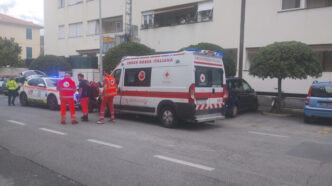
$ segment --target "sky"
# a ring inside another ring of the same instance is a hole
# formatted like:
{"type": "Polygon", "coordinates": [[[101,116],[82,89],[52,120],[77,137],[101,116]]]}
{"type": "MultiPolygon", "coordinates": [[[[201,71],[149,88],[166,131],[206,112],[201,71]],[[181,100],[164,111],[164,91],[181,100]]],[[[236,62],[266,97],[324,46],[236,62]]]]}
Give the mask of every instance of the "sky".
{"type": "Polygon", "coordinates": [[[34,22],[35,23],[43,26],[44,24],[44,17],[43,13],[44,5],[44,0],[0,0],[0,13],[2,13],[18,18],[25,20],[34,22]]]}

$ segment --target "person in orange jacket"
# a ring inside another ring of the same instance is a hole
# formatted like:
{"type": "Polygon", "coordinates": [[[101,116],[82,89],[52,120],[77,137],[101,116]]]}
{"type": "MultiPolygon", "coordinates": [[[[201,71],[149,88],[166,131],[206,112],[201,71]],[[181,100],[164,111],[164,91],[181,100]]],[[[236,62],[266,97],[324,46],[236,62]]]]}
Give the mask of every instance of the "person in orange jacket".
{"type": "Polygon", "coordinates": [[[66,109],[68,104],[69,106],[70,111],[71,115],[71,118],[72,124],[78,124],[77,120],[76,119],[75,112],[74,95],[76,91],[76,86],[75,82],[71,79],[71,74],[67,73],[65,73],[65,77],[57,83],[57,90],[59,91],[61,104],[61,124],[66,124],[66,109]]]}
{"type": "Polygon", "coordinates": [[[114,96],[118,95],[117,94],[117,87],[115,78],[110,75],[106,75],[105,73],[103,85],[102,102],[100,110],[100,117],[98,122],[96,123],[99,124],[104,124],[104,112],[106,105],[109,105],[109,108],[111,113],[111,117],[110,121],[114,122],[115,121],[114,112],[114,106],[113,104],[114,96]]]}

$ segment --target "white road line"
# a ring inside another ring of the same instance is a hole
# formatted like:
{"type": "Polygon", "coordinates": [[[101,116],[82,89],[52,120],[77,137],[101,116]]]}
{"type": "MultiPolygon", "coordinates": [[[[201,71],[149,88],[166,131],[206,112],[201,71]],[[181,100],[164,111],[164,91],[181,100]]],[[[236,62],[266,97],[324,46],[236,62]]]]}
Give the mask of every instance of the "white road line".
{"type": "Polygon", "coordinates": [[[172,158],[160,155],[156,155],[153,157],[160,159],[168,161],[175,163],[181,164],[183,165],[192,167],[208,171],[212,171],[216,169],[214,168],[209,167],[202,165],[196,164],[185,161],[172,158]]]}
{"type": "Polygon", "coordinates": [[[253,131],[247,131],[252,134],[256,134],[260,135],[269,136],[283,138],[289,138],[289,136],[279,135],[275,134],[265,133],[253,131]]]}
{"type": "Polygon", "coordinates": [[[6,120],[11,123],[16,124],[23,126],[27,125],[24,123],[12,120],[6,120]]]}
{"type": "Polygon", "coordinates": [[[53,130],[51,129],[43,128],[39,128],[40,130],[48,132],[55,134],[62,135],[67,135],[67,134],[62,132],[53,130]]]}
{"type": "Polygon", "coordinates": [[[88,139],[87,141],[98,144],[103,145],[110,147],[119,149],[124,148],[122,146],[118,145],[105,142],[97,140],[92,139],[88,139]]]}

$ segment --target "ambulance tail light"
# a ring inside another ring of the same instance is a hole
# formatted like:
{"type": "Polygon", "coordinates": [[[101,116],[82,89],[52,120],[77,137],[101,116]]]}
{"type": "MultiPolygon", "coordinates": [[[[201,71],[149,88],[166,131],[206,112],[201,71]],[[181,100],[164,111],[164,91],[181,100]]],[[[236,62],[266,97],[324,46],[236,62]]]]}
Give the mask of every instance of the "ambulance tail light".
{"type": "Polygon", "coordinates": [[[225,84],[223,87],[223,100],[226,101],[228,100],[229,96],[229,92],[227,90],[225,84]]]}
{"type": "Polygon", "coordinates": [[[189,88],[189,97],[190,95],[189,99],[189,103],[195,103],[195,84],[192,84],[189,88]]]}

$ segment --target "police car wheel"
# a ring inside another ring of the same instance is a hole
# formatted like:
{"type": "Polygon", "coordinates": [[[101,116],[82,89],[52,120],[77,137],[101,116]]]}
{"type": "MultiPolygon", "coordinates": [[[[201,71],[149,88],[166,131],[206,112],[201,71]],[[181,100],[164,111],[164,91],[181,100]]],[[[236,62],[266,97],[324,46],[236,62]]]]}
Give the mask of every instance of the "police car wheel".
{"type": "Polygon", "coordinates": [[[28,101],[27,96],[24,92],[20,94],[20,104],[23,106],[28,106],[28,101]]]}
{"type": "Polygon", "coordinates": [[[47,105],[50,110],[57,110],[58,108],[58,103],[56,97],[52,95],[50,95],[47,100],[47,105]]]}
{"type": "Polygon", "coordinates": [[[166,107],[162,109],[160,113],[160,120],[163,126],[167,128],[172,128],[176,127],[177,123],[177,120],[176,115],[174,109],[173,109],[170,107],[166,107]]]}

